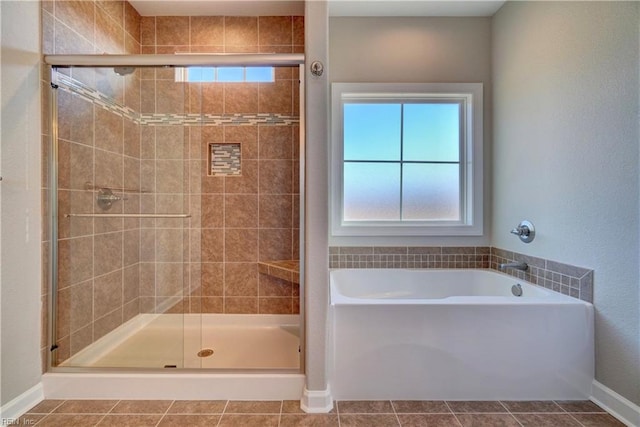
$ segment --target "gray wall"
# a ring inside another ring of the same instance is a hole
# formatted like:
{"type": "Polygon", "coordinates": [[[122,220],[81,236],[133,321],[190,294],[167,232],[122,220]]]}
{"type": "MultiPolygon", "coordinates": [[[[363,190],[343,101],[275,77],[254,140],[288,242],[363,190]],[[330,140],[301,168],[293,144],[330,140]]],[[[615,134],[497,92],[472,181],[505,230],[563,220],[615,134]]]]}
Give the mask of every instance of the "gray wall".
{"type": "Polygon", "coordinates": [[[1,172],[2,176],[1,191],[1,359],[0,375],[1,379],[0,404],[5,404],[39,383],[42,369],[40,347],[41,326],[40,321],[41,297],[41,206],[40,199],[41,169],[40,60],[39,1],[1,1],[1,11],[1,138],[1,172]]]}
{"type": "Polygon", "coordinates": [[[479,82],[484,84],[484,142],[485,146],[484,167],[484,236],[475,237],[331,237],[329,242],[331,246],[386,245],[455,245],[484,246],[489,244],[491,192],[490,176],[492,86],[491,81],[491,18],[447,18],[403,17],[399,18],[331,17],[329,23],[329,77],[331,82],[407,82],[416,83],[479,82]]]}
{"type": "Polygon", "coordinates": [[[640,404],[639,262],[639,195],[638,50],[639,4],[635,2],[509,2],[494,16],[493,31],[494,133],[493,182],[493,246],[594,269],[594,302],[596,310],[596,380],[635,403],[640,404]],[[522,219],[530,219],[536,226],[536,241],[525,246],[508,233],[522,219]]]}

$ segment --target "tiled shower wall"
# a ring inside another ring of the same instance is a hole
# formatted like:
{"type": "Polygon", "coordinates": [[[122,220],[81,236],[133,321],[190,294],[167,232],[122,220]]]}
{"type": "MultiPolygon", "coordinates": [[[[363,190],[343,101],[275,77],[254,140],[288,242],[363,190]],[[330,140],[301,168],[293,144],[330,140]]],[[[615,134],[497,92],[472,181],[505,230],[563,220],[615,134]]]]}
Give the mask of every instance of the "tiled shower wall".
{"type": "MultiPolygon", "coordinates": [[[[297,117],[299,113],[299,84],[297,68],[275,68],[275,83],[176,83],[173,70],[142,70],[142,115],[155,118],[157,124],[142,129],[142,152],[143,186],[150,187],[170,171],[176,179],[167,192],[157,191],[154,209],[183,208],[192,215],[182,230],[168,223],[156,229],[143,228],[143,248],[156,247],[156,254],[143,254],[141,277],[141,311],[146,312],[163,311],[167,300],[181,294],[176,285],[161,288],[149,286],[156,269],[170,270],[176,277],[172,284],[182,283],[184,297],[171,307],[170,311],[197,313],[290,314],[299,312],[298,285],[258,272],[258,261],[298,259],[299,221],[299,129],[297,117]],[[207,151],[209,143],[239,143],[241,147],[241,176],[210,176],[207,172],[207,151]],[[179,249],[159,260],[157,253],[162,234],[179,249]],[[279,124],[255,124],[258,115],[275,115],[279,124]],[[184,126],[184,118],[200,116],[208,120],[203,124],[184,126]],[[227,123],[238,116],[244,124],[227,123]]],[[[143,17],[141,27],[142,53],[299,53],[304,51],[303,17],[143,17]]]]}
{"type": "Polygon", "coordinates": [[[406,247],[368,246],[366,247],[329,247],[330,268],[418,268],[422,269],[433,268],[487,268],[498,270],[498,264],[516,261],[529,264],[527,271],[508,269],[506,273],[518,278],[548,289],[593,303],[593,270],[566,264],[492,247],[406,247]]]}
{"type": "MultiPolygon", "coordinates": [[[[85,188],[87,183],[102,187],[139,187],[140,156],[139,151],[140,129],[138,124],[93,104],[85,99],[72,94],[61,86],[57,90],[59,117],[59,184],[58,251],[61,262],[58,274],[57,362],[62,361],[139,313],[138,286],[140,224],[138,220],[69,218],[64,214],[100,212],[95,203],[95,192],[85,188]]],[[[140,53],[140,15],[125,1],[42,1],[42,50],[44,54],[93,53],[140,53]]],[[[112,70],[75,69],[60,71],[73,80],[97,89],[116,102],[134,109],[140,109],[140,80],[137,74],[126,77],[116,76],[112,70]]],[[[51,246],[47,221],[48,197],[49,119],[50,74],[48,69],[43,69],[43,195],[45,226],[43,233],[43,264],[45,268],[51,246]]],[[[43,328],[42,347],[44,372],[49,349],[47,345],[48,311],[48,270],[43,275],[43,328]]],[[[139,213],[139,195],[132,193],[125,202],[117,202],[109,212],[139,213]]]]}
{"type": "MultiPolygon", "coordinates": [[[[123,78],[108,70],[75,69],[66,72],[58,91],[60,119],[59,242],[60,267],[58,296],[57,359],[59,363],[140,312],[245,313],[299,313],[298,285],[257,272],[259,260],[298,259],[299,151],[299,85],[297,68],[277,68],[275,84],[197,84],[175,83],[172,71],[143,69],[123,78]],[[117,194],[127,199],[116,203],[109,213],[191,213],[191,220],[159,219],[108,219],[66,218],[65,213],[99,213],[93,192],[86,189],[87,182],[100,187],[124,187],[134,191],[117,194]],[[242,148],[242,175],[231,177],[209,177],[206,168],[206,147],[210,143],[239,142],[242,148]],[[87,92],[98,92],[84,97],[71,94],[67,87],[75,84],[87,92]],[[108,109],[98,100],[107,98],[108,109]]],[[[43,2],[43,53],[164,53],[193,51],[216,52],[303,52],[303,32],[301,17],[229,18],[205,17],[175,17],[141,18],[126,1],[43,2]]],[[[47,182],[49,73],[43,72],[44,132],[43,139],[43,196],[46,216],[47,182]]],[[[47,354],[47,281],[43,282],[43,363],[47,354]]],[[[47,229],[43,230],[43,260],[48,258],[50,243],[47,229]]]]}

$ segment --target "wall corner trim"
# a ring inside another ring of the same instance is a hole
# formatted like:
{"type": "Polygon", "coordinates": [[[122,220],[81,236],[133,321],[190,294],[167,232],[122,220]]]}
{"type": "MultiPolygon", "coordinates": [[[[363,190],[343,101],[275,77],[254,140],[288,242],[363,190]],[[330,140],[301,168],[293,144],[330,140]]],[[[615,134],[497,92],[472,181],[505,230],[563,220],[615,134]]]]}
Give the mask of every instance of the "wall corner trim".
{"type": "Polygon", "coordinates": [[[333,408],[333,399],[328,385],[326,390],[309,390],[305,387],[303,391],[303,395],[301,399],[301,409],[307,413],[329,413],[333,408]]]}
{"type": "Polygon", "coordinates": [[[640,407],[604,385],[595,380],[592,382],[591,400],[622,422],[631,427],[640,427],[640,407]]]}
{"type": "Polygon", "coordinates": [[[40,382],[31,388],[4,405],[0,409],[0,417],[3,423],[8,422],[12,419],[16,420],[22,415],[39,403],[44,400],[44,391],[42,382],[40,382]]]}

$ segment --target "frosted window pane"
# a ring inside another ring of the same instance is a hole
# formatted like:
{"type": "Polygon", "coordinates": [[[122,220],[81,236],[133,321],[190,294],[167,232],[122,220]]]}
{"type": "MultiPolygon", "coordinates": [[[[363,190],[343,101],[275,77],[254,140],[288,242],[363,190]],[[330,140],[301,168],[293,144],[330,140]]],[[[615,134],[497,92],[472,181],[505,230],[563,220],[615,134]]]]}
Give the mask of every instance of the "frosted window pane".
{"type": "Polygon", "coordinates": [[[460,197],[459,174],[459,165],[455,164],[405,164],[403,168],[403,220],[448,220],[455,221],[460,220],[460,197]]]}
{"type": "Polygon", "coordinates": [[[459,161],[460,130],[459,104],[433,103],[429,104],[404,104],[403,152],[404,160],[415,161],[459,161]]]}
{"type": "Polygon", "coordinates": [[[344,104],[344,160],[400,160],[400,128],[401,106],[397,104],[344,104]]]}
{"type": "Polygon", "coordinates": [[[188,67],[187,72],[188,77],[187,81],[192,82],[211,82],[215,81],[215,68],[211,67],[188,67]]]}
{"type": "Polygon", "coordinates": [[[244,67],[220,67],[217,69],[218,75],[218,82],[242,82],[244,79],[244,67]]]}
{"type": "Polygon", "coordinates": [[[246,82],[274,82],[274,71],[273,67],[246,67],[246,82]]]}
{"type": "Polygon", "coordinates": [[[344,221],[388,220],[400,220],[400,164],[375,163],[344,163],[344,221]]]}

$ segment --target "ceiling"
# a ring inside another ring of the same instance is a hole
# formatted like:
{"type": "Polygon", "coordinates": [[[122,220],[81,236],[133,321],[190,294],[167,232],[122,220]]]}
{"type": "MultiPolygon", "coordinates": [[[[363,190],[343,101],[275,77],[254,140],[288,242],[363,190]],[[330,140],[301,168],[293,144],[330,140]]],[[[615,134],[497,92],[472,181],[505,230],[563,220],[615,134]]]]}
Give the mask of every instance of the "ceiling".
{"type": "MultiPolygon", "coordinates": [[[[505,1],[459,0],[329,0],[329,16],[491,16],[503,5],[505,1]]],[[[304,0],[129,0],[133,7],[143,16],[253,16],[304,15],[304,0]]]]}

